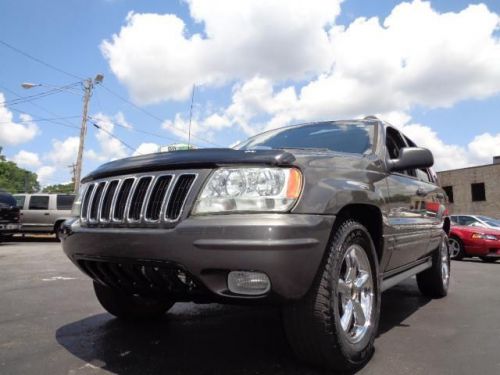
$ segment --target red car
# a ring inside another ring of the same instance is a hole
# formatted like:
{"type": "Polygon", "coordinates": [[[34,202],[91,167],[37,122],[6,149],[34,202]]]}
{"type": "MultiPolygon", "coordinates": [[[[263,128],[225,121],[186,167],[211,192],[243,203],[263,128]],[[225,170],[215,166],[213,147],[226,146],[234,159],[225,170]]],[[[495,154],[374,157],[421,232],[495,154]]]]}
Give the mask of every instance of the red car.
{"type": "Polygon", "coordinates": [[[494,262],[500,258],[500,230],[475,226],[452,225],[449,237],[450,252],[451,258],[459,260],[465,257],[478,257],[486,262],[494,262]]]}

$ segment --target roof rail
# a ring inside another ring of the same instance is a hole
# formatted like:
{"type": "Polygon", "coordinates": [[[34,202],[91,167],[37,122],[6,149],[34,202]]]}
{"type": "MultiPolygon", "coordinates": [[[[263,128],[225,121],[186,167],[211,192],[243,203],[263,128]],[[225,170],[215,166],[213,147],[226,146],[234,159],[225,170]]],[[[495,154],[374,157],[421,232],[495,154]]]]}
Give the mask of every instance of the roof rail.
{"type": "Polygon", "coordinates": [[[364,120],[379,120],[379,118],[373,115],[369,115],[369,116],[364,117],[364,120]]]}

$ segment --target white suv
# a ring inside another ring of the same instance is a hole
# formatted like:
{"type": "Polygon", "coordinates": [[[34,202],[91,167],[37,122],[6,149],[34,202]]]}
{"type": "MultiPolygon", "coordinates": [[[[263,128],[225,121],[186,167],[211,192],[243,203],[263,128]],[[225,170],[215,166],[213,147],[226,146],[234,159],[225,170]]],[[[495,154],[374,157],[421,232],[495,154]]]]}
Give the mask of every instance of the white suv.
{"type": "Polygon", "coordinates": [[[15,194],[14,196],[17,202],[17,205],[21,211],[21,227],[20,231],[24,233],[55,233],[58,237],[58,228],[70,215],[72,206],[75,196],[70,194],[51,194],[37,193],[35,194],[15,194]]]}

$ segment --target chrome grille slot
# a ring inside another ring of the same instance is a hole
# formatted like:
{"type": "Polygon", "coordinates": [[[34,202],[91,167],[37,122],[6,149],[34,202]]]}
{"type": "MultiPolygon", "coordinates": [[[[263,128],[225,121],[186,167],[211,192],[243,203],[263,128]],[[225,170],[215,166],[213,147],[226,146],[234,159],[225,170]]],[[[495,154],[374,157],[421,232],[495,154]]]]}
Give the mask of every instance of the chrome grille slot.
{"type": "Polygon", "coordinates": [[[158,171],[98,179],[86,184],[82,202],[81,221],[83,226],[116,227],[170,227],[181,218],[185,206],[191,191],[200,172],[180,171],[181,172],[158,171]]]}
{"type": "Polygon", "coordinates": [[[119,182],[118,180],[114,180],[109,183],[105,193],[104,196],[101,211],[100,220],[103,221],[109,221],[110,219],[113,198],[115,194],[119,182]]]}
{"type": "Polygon", "coordinates": [[[152,177],[142,177],[137,184],[137,185],[132,196],[128,216],[128,218],[134,221],[140,221],[142,209],[144,205],[144,200],[148,191],[148,188],[151,182],[152,177]]]}
{"type": "Polygon", "coordinates": [[[92,183],[91,185],[89,185],[86,191],[82,206],[81,216],[82,220],[86,221],[88,212],[88,208],[90,200],[91,197],[93,192],[94,186],[92,183]]]}
{"type": "Polygon", "coordinates": [[[93,195],[92,199],[92,203],[90,204],[90,208],[89,221],[93,222],[97,221],[98,213],[101,200],[102,193],[106,183],[102,182],[98,184],[93,195]]]}
{"type": "Polygon", "coordinates": [[[114,211],[113,220],[116,221],[123,221],[126,208],[127,201],[134,182],[134,178],[128,178],[123,181],[116,200],[114,211]]]}
{"type": "Polygon", "coordinates": [[[145,219],[149,221],[158,221],[160,217],[160,214],[162,206],[169,188],[172,177],[171,175],[164,175],[157,178],[152,189],[147,206],[145,215],[145,219]]]}
{"type": "Polygon", "coordinates": [[[177,220],[181,213],[186,198],[194,180],[196,176],[192,174],[184,174],[179,176],[177,180],[169,201],[166,212],[166,219],[171,220],[177,220]]]}

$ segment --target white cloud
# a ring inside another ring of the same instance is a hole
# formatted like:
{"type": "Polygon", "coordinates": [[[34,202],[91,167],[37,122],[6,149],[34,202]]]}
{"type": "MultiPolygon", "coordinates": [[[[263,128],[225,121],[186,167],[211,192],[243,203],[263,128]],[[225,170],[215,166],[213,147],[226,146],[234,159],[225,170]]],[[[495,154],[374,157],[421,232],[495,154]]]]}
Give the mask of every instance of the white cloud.
{"type": "Polygon", "coordinates": [[[22,114],[19,116],[20,122],[16,124],[12,112],[4,105],[5,98],[4,94],[0,92],[0,144],[5,145],[16,145],[28,142],[34,138],[39,132],[38,126],[32,121],[32,117],[26,114],[22,114]]]}
{"type": "Polygon", "coordinates": [[[126,148],[119,140],[112,136],[115,126],[113,122],[113,118],[102,113],[98,113],[92,118],[101,129],[96,129],[96,133],[95,137],[99,145],[99,149],[98,151],[90,149],[86,152],[86,156],[90,159],[100,162],[104,162],[122,158],[128,155],[126,148]]]}
{"type": "Polygon", "coordinates": [[[124,114],[120,111],[119,112],[115,114],[114,118],[116,123],[117,124],[125,128],[129,129],[133,129],[133,127],[125,118],[124,114]]]}
{"type": "Polygon", "coordinates": [[[159,144],[153,143],[141,143],[137,149],[133,152],[132,156],[142,155],[154,153],[159,152],[161,146],[159,144]]]}
{"type": "Polygon", "coordinates": [[[76,161],[78,151],[79,143],[79,137],[75,136],[67,138],[63,140],[57,139],[52,139],[52,150],[44,157],[48,160],[58,167],[67,167],[72,164],[76,161]]]}
{"type": "Polygon", "coordinates": [[[53,166],[42,166],[36,171],[40,185],[43,186],[50,184],[53,176],[57,169],[53,166]]]}
{"type": "Polygon", "coordinates": [[[32,168],[37,167],[41,165],[41,162],[38,154],[24,150],[20,150],[17,154],[13,156],[12,160],[19,166],[23,168],[32,168]]]}
{"type": "Polygon", "coordinates": [[[193,85],[219,85],[231,80],[248,78],[257,74],[277,80],[288,79],[301,79],[329,69],[333,60],[327,30],[339,13],[341,0],[276,0],[271,2],[260,0],[211,0],[187,0],[192,18],[198,23],[203,25],[204,33],[190,35],[183,20],[172,14],[148,14],[130,13],[119,33],[101,44],[101,49],[113,72],[129,89],[133,98],[140,103],[156,102],[167,99],[187,99],[193,85]]]}

